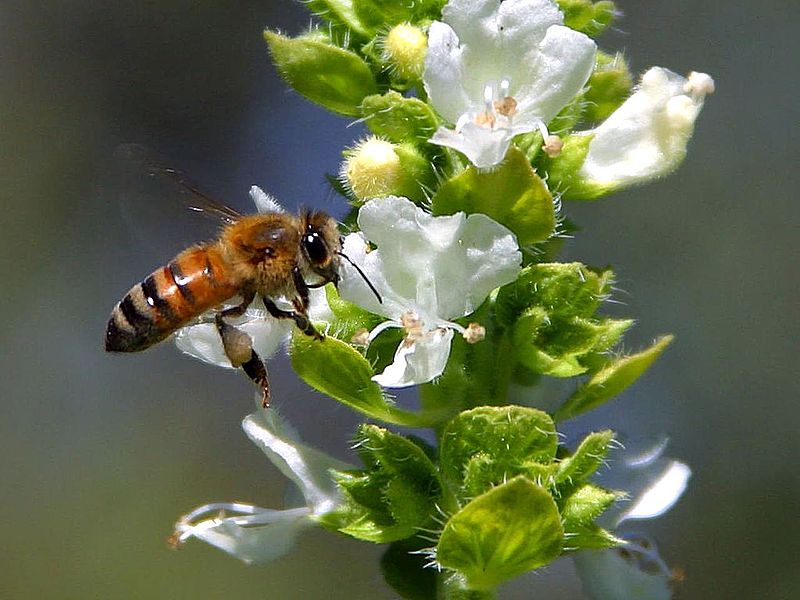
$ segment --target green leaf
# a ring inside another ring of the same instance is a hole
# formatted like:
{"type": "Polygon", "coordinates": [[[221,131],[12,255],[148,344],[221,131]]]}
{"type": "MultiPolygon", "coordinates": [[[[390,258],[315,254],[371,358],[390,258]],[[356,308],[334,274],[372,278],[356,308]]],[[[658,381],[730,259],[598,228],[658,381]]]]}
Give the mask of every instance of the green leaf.
{"type": "Polygon", "coordinates": [[[606,456],[610,445],[614,438],[614,432],[609,430],[588,434],[572,455],[565,458],[559,463],[556,478],[557,485],[573,488],[587,479],[599,468],[606,456]]]}
{"type": "Polygon", "coordinates": [[[360,107],[364,97],[377,93],[378,87],[369,65],[356,54],[333,45],[318,34],[309,34],[295,38],[290,38],[271,31],[264,31],[264,37],[268,44],[274,61],[281,75],[295,90],[308,99],[335,112],[350,116],[360,116],[360,107]]]}
{"type": "Polygon", "coordinates": [[[560,554],[564,535],[557,507],[548,492],[525,478],[520,476],[492,489],[469,503],[446,523],[437,546],[437,560],[443,567],[457,571],[464,577],[468,586],[477,589],[488,589],[528,571],[547,564],[560,554]]]}
{"type": "Polygon", "coordinates": [[[573,418],[604,403],[620,393],[640,377],[653,363],[673,340],[673,336],[667,335],[659,339],[650,347],[636,354],[625,356],[610,362],[597,372],[584,384],[559,408],[554,417],[557,422],[573,418]]]}
{"type": "Polygon", "coordinates": [[[353,0],[306,0],[306,4],[311,12],[320,18],[334,25],[338,25],[343,27],[350,31],[355,33],[362,37],[369,37],[365,27],[357,17],[353,7],[353,0]]]}
{"type": "Polygon", "coordinates": [[[422,449],[410,440],[373,425],[362,425],[357,436],[357,448],[367,469],[359,471],[334,472],[334,477],[346,495],[344,505],[324,517],[324,522],[341,532],[359,539],[375,542],[390,542],[410,537],[429,522],[441,495],[442,489],[436,468],[422,449]]]}
{"type": "Polygon", "coordinates": [[[460,174],[445,182],[432,199],[432,211],[434,215],[447,215],[462,211],[469,214],[483,213],[507,227],[516,234],[520,246],[526,246],[547,239],[553,232],[555,225],[555,213],[552,196],[544,182],[533,170],[524,153],[512,146],[502,164],[495,170],[489,172],[470,167],[460,174]]]}
{"type": "Polygon", "coordinates": [[[437,120],[430,106],[417,98],[407,98],[395,91],[390,91],[383,95],[372,95],[364,98],[361,109],[364,117],[364,122],[372,132],[395,143],[409,142],[426,143],[436,130],[437,126],[437,120]]]}
{"type": "Polygon", "coordinates": [[[296,330],[293,334],[289,352],[293,367],[300,377],[311,387],[368,416],[391,423],[413,427],[423,427],[435,425],[445,415],[431,411],[420,413],[412,413],[398,409],[389,403],[384,396],[379,385],[371,380],[374,373],[369,363],[360,353],[345,342],[329,336],[322,341],[315,340],[296,330]]]}
{"type": "Polygon", "coordinates": [[[553,422],[547,413],[535,409],[517,406],[488,407],[484,406],[460,413],[448,424],[441,437],[440,468],[444,477],[457,484],[464,483],[469,496],[483,491],[491,485],[503,482],[509,477],[525,471],[528,463],[549,464],[554,460],[557,447],[557,436],[553,422]]]}
{"type": "Polygon", "coordinates": [[[591,37],[595,37],[602,33],[613,21],[617,13],[614,3],[607,0],[602,0],[598,2],[591,2],[591,0],[558,0],[558,4],[564,14],[564,24],[571,28],[584,33],[591,37]]]}

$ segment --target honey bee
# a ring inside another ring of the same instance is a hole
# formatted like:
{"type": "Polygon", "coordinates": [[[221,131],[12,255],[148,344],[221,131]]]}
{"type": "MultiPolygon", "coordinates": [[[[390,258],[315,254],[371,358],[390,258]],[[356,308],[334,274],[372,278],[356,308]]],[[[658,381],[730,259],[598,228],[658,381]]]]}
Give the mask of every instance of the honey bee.
{"type": "Polygon", "coordinates": [[[309,290],[331,283],[338,285],[341,257],[351,263],[380,300],[380,296],[361,270],[341,250],[341,239],[336,221],[323,211],[303,211],[299,216],[281,212],[244,215],[211,199],[186,180],[179,171],[151,166],[150,170],[167,175],[189,192],[189,208],[222,219],[223,227],[217,240],[192,246],[133,286],[112,311],[105,333],[105,349],[110,352],[136,352],[149,348],[208,311],[216,309],[214,321],[226,355],[234,367],[241,368],[260,389],[264,408],[269,407],[270,389],[266,366],[253,347],[251,337],[225,320],[243,314],[257,295],[261,297],[269,314],[275,319],[291,319],[302,332],[318,340],[325,338],[311,323],[308,316],[309,290]],[[275,303],[276,298],[286,298],[293,308],[287,311],[275,303]],[[241,298],[240,304],[220,310],[222,304],[237,296],[241,298]]]}

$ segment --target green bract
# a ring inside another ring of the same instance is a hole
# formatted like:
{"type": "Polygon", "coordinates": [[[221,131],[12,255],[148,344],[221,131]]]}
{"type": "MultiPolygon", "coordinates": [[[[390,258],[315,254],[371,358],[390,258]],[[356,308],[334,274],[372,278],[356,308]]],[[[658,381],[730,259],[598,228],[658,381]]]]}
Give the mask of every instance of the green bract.
{"type": "Polygon", "coordinates": [[[541,487],[524,477],[519,476],[477,497],[449,520],[443,531],[436,549],[437,560],[443,567],[454,570],[462,574],[469,588],[483,589],[492,588],[505,581],[549,562],[560,554],[564,540],[564,533],[557,508],[551,496],[541,487]]]}
{"type": "Polygon", "coordinates": [[[524,154],[517,149],[512,148],[501,165],[493,171],[482,171],[472,167],[442,184],[432,200],[432,212],[437,215],[452,214],[459,211],[486,214],[515,233],[521,247],[545,240],[551,235],[555,226],[555,214],[552,197],[542,179],[534,172],[524,154]]]}
{"type": "MultiPolygon", "coordinates": [[[[437,125],[437,120],[429,105],[416,98],[407,98],[395,91],[391,91],[383,95],[376,95],[365,97],[361,108],[365,123],[372,132],[389,140],[398,143],[410,141],[423,145],[435,132],[437,125]]],[[[430,152],[430,147],[426,146],[430,152]]]]}
{"type": "Polygon", "coordinates": [[[265,31],[264,35],[276,66],[283,77],[295,90],[310,100],[340,114],[355,116],[359,114],[362,101],[365,97],[377,92],[377,84],[369,65],[356,54],[347,50],[337,47],[319,33],[314,33],[295,38],[289,38],[270,31],[265,31]]]}

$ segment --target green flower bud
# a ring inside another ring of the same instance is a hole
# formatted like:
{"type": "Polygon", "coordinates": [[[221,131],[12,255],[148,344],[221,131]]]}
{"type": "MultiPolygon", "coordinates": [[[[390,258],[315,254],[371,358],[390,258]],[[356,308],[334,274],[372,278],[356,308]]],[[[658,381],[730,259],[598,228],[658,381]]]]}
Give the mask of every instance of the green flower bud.
{"type": "Polygon", "coordinates": [[[382,60],[389,68],[393,78],[403,81],[416,81],[420,79],[424,70],[427,47],[427,37],[423,30],[407,23],[402,23],[391,28],[382,41],[382,60]]]}
{"type": "Polygon", "coordinates": [[[432,183],[433,173],[431,163],[411,144],[395,144],[372,135],[344,153],[345,159],[340,168],[340,181],[356,200],[362,202],[372,198],[378,198],[392,195],[405,197],[417,202],[422,202],[425,198],[424,189],[432,183]]]}
{"type": "Polygon", "coordinates": [[[633,82],[627,63],[621,53],[613,55],[598,51],[596,57],[596,67],[587,84],[588,88],[584,96],[585,105],[584,120],[591,122],[599,122],[611,115],[624,101],[630,94],[633,82]]]}

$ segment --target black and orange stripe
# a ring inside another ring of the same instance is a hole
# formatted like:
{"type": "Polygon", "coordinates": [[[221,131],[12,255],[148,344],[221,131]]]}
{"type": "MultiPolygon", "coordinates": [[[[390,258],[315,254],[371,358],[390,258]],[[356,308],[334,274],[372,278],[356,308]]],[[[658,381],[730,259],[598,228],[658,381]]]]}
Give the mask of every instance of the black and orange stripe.
{"type": "Polygon", "coordinates": [[[228,277],[221,253],[216,245],[190,247],[166,266],[155,271],[141,282],[133,286],[113,310],[107,326],[105,344],[105,350],[115,352],[133,352],[143,350],[166,338],[174,331],[209,309],[219,305],[238,293],[238,289],[228,277]]]}

